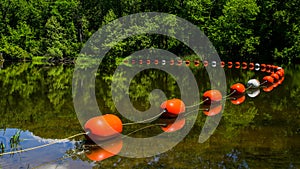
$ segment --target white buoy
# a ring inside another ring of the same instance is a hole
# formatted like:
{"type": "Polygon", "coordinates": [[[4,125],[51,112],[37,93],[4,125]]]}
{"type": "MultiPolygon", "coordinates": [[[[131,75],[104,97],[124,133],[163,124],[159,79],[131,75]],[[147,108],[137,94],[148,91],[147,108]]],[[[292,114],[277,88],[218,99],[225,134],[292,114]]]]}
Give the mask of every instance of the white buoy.
{"type": "Polygon", "coordinates": [[[260,70],[260,65],[261,64],[257,63],[255,65],[255,70],[258,71],[260,70]]]}
{"type": "Polygon", "coordinates": [[[257,97],[260,93],[260,89],[258,88],[254,89],[251,89],[246,91],[247,95],[252,98],[257,97]]]}
{"type": "Polygon", "coordinates": [[[166,64],[166,60],[162,60],[162,65],[165,65],[166,64]]]}
{"type": "Polygon", "coordinates": [[[246,87],[249,88],[259,88],[260,86],[260,82],[256,79],[251,79],[247,82],[246,87]]]}
{"type": "Polygon", "coordinates": [[[216,67],[217,64],[216,61],[212,61],[212,67],[216,67]]]}

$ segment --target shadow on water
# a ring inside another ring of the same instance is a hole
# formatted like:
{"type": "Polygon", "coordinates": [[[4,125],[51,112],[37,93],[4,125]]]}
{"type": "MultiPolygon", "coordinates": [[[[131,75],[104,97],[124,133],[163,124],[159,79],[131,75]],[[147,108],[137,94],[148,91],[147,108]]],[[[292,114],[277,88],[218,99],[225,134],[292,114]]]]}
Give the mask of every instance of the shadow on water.
{"type": "MultiPolygon", "coordinates": [[[[58,143],[49,147],[22,153],[0,157],[0,168],[31,168],[39,166],[39,168],[109,168],[113,167],[128,168],[300,168],[300,162],[300,75],[300,66],[286,68],[285,82],[270,92],[261,92],[257,98],[246,97],[245,102],[239,105],[232,104],[230,100],[227,101],[221,122],[216,131],[209,140],[202,144],[198,144],[198,138],[206,117],[200,110],[196,123],[188,136],[170,151],[150,158],[134,159],[117,156],[112,156],[100,162],[93,162],[83,151],[84,136],[71,141],[58,143]]],[[[61,139],[82,132],[82,130],[73,107],[72,94],[72,80],[74,65],[34,65],[30,63],[18,63],[10,64],[4,63],[0,70],[0,110],[1,118],[0,143],[5,146],[4,151],[11,151],[9,139],[20,130],[20,142],[13,149],[23,149],[61,139]]],[[[148,70],[137,75],[131,83],[130,90],[131,94],[130,98],[134,106],[141,111],[149,108],[150,104],[148,100],[150,91],[158,88],[164,91],[168,98],[180,97],[180,93],[174,79],[166,73],[154,70],[148,70]]],[[[112,99],[110,86],[112,73],[106,71],[103,75],[96,78],[96,92],[98,105],[102,112],[113,113],[120,116],[115,107],[112,99]]],[[[261,79],[264,75],[263,73],[232,69],[226,71],[228,86],[237,82],[245,83],[251,78],[261,79]]],[[[208,90],[210,86],[205,73],[202,69],[192,69],[198,83],[200,93],[208,90]]],[[[134,137],[145,137],[161,132],[160,126],[135,133],[134,137]]],[[[141,127],[140,125],[124,126],[124,133],[128,133],[141,127]]]]}

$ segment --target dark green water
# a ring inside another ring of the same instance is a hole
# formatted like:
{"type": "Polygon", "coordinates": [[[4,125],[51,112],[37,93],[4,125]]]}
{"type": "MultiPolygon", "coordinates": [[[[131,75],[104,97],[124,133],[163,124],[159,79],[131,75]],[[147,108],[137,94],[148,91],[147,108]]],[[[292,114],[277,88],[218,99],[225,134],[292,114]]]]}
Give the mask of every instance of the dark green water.
{"type": "MultiPolygon", "coordinates": [[[[66,141],[62,139],[81,132],[82,130],[73,107],[72,92],[72,80],[74,65],[34,65],[30,63],[5,63],[0,70],[0,140],[5,146],[3,151],[8,152],[14,150],[18,150],[45,144],[55,141],[60,141],[56,144],[39,149],[12,155],[5,155],[0,157],[0,168],[76,168],[216,168],[300,168],[300,72],[299,67],[291,67],[285,68],[285,80],[282,85],[267,93],[262,91],[258,97],[254,98],[246,97],[246,101],[239,105],[234,105],[229,101],[227,101],[221,122],[212,136],[203,144],[198,143],[198,138],[206,117],[201,110],[193,128],[186,138],[168,152],[153,157],[136,159],[123,157],[117,155],[99,162],[90,161],[82,149],[84,137],[78,137],[74,140],[66,141]],[[20,140],[13,147],[8,140],[20,130],[20,140]]],[[[169,98],[178,97],[179,92],[173,80],[163,72],[151,70],[139,74],[130,86],[131,98],[134,106],[141,110],[149,109],[148,94],[154,89],[159,88],[163,90],[169,98]]],[[[96,94],[99,107],[103,112],[112,113],[119,115],[114,106],[111,98],[109,73],[105,72],[96,78],[96,94]]],[[[246,83],[251,77],[261,79],[264,73],[241,70],[226,70],[228,86],[236,82],[246,83]]],[[[199,91],[203,92],[209,89],[209,84],[205,78],[205,73],[200,69],[193,69],[199,85],[199,91]]],[[[136,133],[136,136],[151,136],[160,131],[159,126],[136,133]]],[[[138,125],[124,127],[124,132],[128,133],[142,127],[138,125]]]]}

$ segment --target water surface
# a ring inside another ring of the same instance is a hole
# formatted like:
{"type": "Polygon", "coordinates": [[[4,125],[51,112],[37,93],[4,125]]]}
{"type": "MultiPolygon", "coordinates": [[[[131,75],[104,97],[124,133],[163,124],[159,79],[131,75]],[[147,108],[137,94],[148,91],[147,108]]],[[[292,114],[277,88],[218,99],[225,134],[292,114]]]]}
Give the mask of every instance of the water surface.
{"type": "MultiPolygon", "coordinates": [[[[84,144],[85,137],[78,137],[69,141],[61,141],[62,139],[81,132],[82,130],[73,107],[72,92],[72,80],[74,65],[35,65],[31,63],[4,63],[0,70],[0,112],[1,116],[0,125],[0,142],[5,145],[3,151],[8,152],[45,144],[55,141],[60,143],[39,149],[17,154],[0,156],[0,168],[106,168],[292,168],[300,168],[300,97],[300,73],[299,66],[285,68],[286,73],[284,83],[270,92],[261,92],[257,98],[246,97],[246,101],[239,105],[234,105],[228,99],[221,122],[213,135],[203,145],[197,142],[206,117],[200,110],[196,123],[188,136],[170,151],[153,157],[134,159],[122,157],[117,155],[102,161],[95,162],[88,158],[82,148],[84,144]],[[10,138],[20,131],[20,141],[12,147],[10,143],[10,138]]],[[[138,74],[135,80],[130,85],[130,98],[136,108],[140,110],[147,110],[150,105],[148,99],[149,93],[156,88],[163,90],[168,98],[180,97],[180,91],[172,79],[165,73],[154,70],[150,70],[138,74]]],[[[96,85],[97,102],[102,112],[113,113],[120,116],[114,106],[111,98],[110,79],[111,74],[109,71],[97,76],[96,85]]],[[[265,73],[240,70],[226,70],[227,82],[229,87],[232,83],[241,82],[245,84],[250,78],[262,79],[265,73]]],[[[210,84],[203,69],[193,69],[199,87],[200,95],[209,88],[210,84]]],[[[162,130],[158,126],[135,133],[135,137],[145,137],[158,134],[162,130]]],[[[142,125],[124,126],[124,133],[128,133],[142,127],[142,125]]]]}

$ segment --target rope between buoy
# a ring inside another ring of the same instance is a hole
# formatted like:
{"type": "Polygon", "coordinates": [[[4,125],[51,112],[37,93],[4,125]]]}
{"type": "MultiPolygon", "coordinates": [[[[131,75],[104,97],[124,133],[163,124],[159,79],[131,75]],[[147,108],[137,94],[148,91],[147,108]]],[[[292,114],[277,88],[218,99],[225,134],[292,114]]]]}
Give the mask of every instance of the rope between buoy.
{"type": "MultiPolygon", "coordinates": [[[[19,153],[30,151],[45,147],[59,143],[58,141],[54,141],[54,142],[38,146],[25,149],[14,151],[7,152],[3,153],[0,154],[0,156],[7,155],[9,155],[19,153]]],[[[74,135],[73,135],[69,137],[65,138],[61,140],[60,139],[60,143],[62,141],[70,141],[68,140],[82,135],[86,135],[88,133],[79,133],[74,135]]]]}
{"type": "Polygon", "coordinates": [[[248,88],[245,89],[245,91],[246,91],[252,88],[253,86],[251,83],[248,88]]]}
{"type": "Polygon", "coordinates": [[[123,126],[130,125],[138,124],[143,123],[149,121],[150,121],[159,117],[165,112],[163,111],[161,112],[155,116],[152,117],[144,120],[130,123],[126,123],[122,124],[123,126]]]}
{"type": "Polygon", "coordinates": [[[206,98],[206,99],[199,103],[194,105],[188,106],[186,106],[186,108],[190,108],[195,107],[201,105],[210,99],[208,98],[206,98]]]}
{"type": "Polygon", "coordinates": [[[265,81],[260,84],[260,86],[261,86],[268,82],[267,80],[265,81]]]}
{"type": "Polygon", "coordinates": [[[223,99],[226,99],[233,95],[236,91],[237,90],[233,90],[233,92],[232,92],[228,95],[223,97],[223,99]]]}

